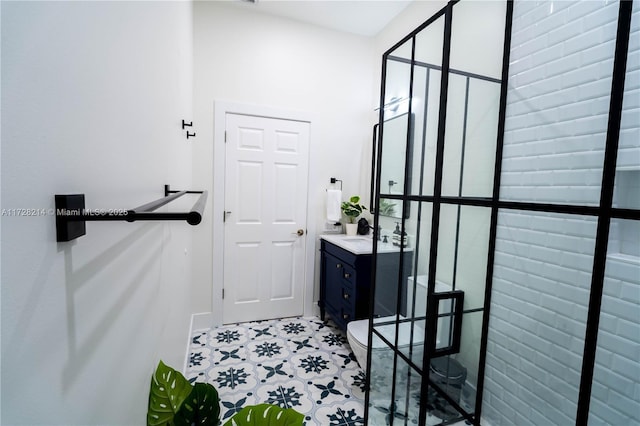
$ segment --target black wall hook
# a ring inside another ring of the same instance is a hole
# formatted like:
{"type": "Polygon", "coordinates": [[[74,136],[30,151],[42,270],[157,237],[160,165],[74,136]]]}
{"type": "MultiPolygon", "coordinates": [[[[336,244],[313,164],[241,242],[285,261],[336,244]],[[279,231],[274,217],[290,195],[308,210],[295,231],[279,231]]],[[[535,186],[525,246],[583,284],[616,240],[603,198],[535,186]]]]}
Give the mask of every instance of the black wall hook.
{"type": "Polygon", "coordinates": [[[195,131],[194,133],[191,133],[187,131],[186,136],[188,140],[191,137],[195,137],[196,135],[195,131]]]}
{"type": "Polygon", "coordinates": [[[182,123],[182,128],[184,131],[185,127],[192,127],[193,125],[193,123],[191,122],[187,123],[183,118],[182,123]]]}

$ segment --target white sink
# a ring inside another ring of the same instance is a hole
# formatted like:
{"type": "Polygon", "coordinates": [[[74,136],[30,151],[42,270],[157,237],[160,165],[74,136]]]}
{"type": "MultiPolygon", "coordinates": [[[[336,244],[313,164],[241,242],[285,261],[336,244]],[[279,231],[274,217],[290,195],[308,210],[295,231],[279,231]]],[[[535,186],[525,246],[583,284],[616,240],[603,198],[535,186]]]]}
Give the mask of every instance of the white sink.
{"type": "MultiPolygon", "coordinates": [[[[344,234],[327,234],[325,235],[321,235],[321,238],[357,255],[362,254],[372,254],[373,250],[373,239],[369,236],[348,236],[344,234]]],[[[389,252],[396,252],[400,249],[389,243],[383,243],[379,241],[377,243],[377,249],[378,253],[389,252]]],[[[405,248],[405,252],[411,249],[405,248]]]]}
{"type": "Polygon", "coordinates": [[[349,246],[353,245],[356,249],[370,253],[372,253],[373,243],[371,238],[355,237],[346,237],[343,239],[349,246]]]}
{"type": "Polygon", "coordinates": [[[371,238],[364,236],[348,236],[344,234],[328,234],[326,235],[322,235],[321,238],[355,254],[371,254],[373,249],[373,242],[371,238]]]}

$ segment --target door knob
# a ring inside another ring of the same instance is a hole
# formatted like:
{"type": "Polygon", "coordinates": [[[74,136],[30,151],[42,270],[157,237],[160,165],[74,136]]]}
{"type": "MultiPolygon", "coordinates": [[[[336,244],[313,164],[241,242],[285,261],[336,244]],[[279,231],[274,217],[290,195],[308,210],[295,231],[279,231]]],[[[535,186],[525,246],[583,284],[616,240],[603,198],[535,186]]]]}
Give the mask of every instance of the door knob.
{"type": "Polygon", "coordinates": [[[304,235],[304,230],[302,229],[298,229],[297,231],[297,235],[300,236],[304,235]]]}

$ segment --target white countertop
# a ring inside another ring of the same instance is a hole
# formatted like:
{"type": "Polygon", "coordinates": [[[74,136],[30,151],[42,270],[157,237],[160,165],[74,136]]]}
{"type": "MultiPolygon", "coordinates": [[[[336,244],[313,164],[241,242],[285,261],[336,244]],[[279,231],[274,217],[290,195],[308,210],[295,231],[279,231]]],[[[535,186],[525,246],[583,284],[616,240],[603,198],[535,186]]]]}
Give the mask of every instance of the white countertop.
{"type": "MultiPolygon", "coordinates": [[[[319,237],[356,255],[367,254],[372,254],[373,248],[373,242],[372,235],[364,235],[348,236],[345,234],[324,234],[319,237]]],[[[399,252],[400,248],[390,243],[384,243],[377,241],[377,253],[399,252]]],[[[404,251],[409,251],[412,249],[404,247],[404,251]]]]}

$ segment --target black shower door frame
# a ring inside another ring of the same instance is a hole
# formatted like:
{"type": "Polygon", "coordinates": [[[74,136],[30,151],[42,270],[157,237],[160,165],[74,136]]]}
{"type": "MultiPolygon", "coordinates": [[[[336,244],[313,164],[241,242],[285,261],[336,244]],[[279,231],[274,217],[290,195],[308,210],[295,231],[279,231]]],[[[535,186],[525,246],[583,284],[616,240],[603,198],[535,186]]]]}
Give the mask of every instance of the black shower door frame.
{"type": "MultiPolygon", "coordinates": [[[[458,72],[450,68],[452,17],[453,9],[460,0],[452,0],[447,5],[383,54],[376,171],[376,182],[380,182],[382,162],[382,145],[384,130],[384,103],[388,60],[400,60],[392,57],[392,52],[408,41],[412,42],[411,69],[408,112],[410,117],[413,94],[413,66],[420,65],[415,59],[416,35],[443,16],[445,20],[442,65],[432,67],[441,71],[439,110],[433,196],[409,195],[408,183],[411,177],[405,174],[405,186],[403,195],[384,194],[384,198],[398,200],[406,210],[410,202],[427,202],[432,204],[431,240],[429,257],[429,295],[434,293],[440,214],[440,205],[474,206],[491,208],[491,213],[484,304],[483,308],[464,312],[483,312],[475,408],[475,412],[467,413],[453,399],[431,382],[428,373],[423,373],[421,395],[426,395],[430,387],[459,411],[462,417],[476,425],[480,425],[481,416],[495,254],[498,217],[501,210],[511,210],[552,213],[596,217],[597,224],[581,375],[576,416],[576,425],[587,425],[595,363],[610,227],[612,219],[640,220],[640,210],[613,207],[613,199],[628,51],[632,9],[632,1],[620,0],[616,40],[600,199],[598,206],[573,205],[500,200],[500,191],[507,99],[512,23],[514,0],[507,0],[503,53],[493,189],[491,198],[451,197],[442,195],[443,163],[445,140],[446,112],[449,74],[458,72]]],[[[428,339],[435,340],[435,334],[425,332],[425,349],[422,371],[429,372],[430,359],[434,358],[428,339]]],[[[365,401],[365,425],[369,417],[369,383],[371,360],[369,355],[367,369],[367,391],[365,401]]],[[[426,425],[427,406],[420,402],[419,426],[426,425]]],[[[376,262],[376,246],[374,245],[372,273],[372,281],[375,286],[376,262]]],[[[379,205],[381,193],[379,184],[375,191],[375,206],[379,205]]],[[[412,363],[394,347],[395,357],[402,357],[408,364],[412,363]]],[[[393,394],[396,386],[396,371],[394,367],[393,376],[393,394]]],[[[371,292],[371,306],[374,306],[375,288],[371,292]]],[[[378,229],[379,214],[375,214],[374,225],[378,229]]],[[[401,299],[401,286],[398,286],[398,306],[401,299]]],[[[369,329],[374,330],[373,318],[371,314],[369,329]]],[[[411,160],[408,148],[405,165],[411,160]]],[[[411,138],[409,125],[407,135],[407,145],[411,138]]],[[[372,332],[369,336],[369,348],[372,342],[372,332]]],[[[405,222],[404,216],[401,223],[404,230],[405,222]]],[[[398,269],[404,271],[402,263],[398,269]]],[[[400,264],[405,260],[401,255],[400,264]]],[[[390,415],[392,425],[394,416],[390,415]]]]}

